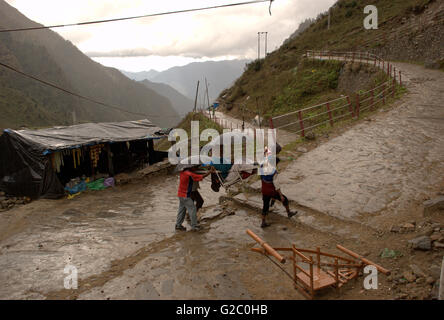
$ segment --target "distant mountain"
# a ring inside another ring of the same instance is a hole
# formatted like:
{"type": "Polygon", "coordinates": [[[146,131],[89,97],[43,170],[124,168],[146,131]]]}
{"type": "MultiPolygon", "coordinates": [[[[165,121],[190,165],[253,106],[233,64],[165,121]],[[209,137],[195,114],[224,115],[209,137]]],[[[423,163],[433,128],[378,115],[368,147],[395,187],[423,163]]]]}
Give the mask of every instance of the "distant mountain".
{"type": "Polygon", "coordinates": [[[160,72],[155,70],[144,71],[138,72],[132,72],[121,70],[120,70],[125,76],[136,81],[140,81],[145,80],[145,79],[150,80],[157,76],[160,72]]]}
{"type": "MultiPolygon", "coordinates": [[[[91,103],[26,78],[0,66],[0,127],[8,127],[17,128],[21,126],[33,127],[72,124],[73,111],[78,122],[118,121],[139,119],[145,117],[161,127],[172,126],[181,121],[169,100],[140,83],[130,80],[115,69],[105,67],[87,57],[71,43],[52,31],[41,30],[5,33],[0,33],[0,61],[24,72],[58,85],[58,86],[108,104],[121,107],[126,110],[144,115],[135,115],[91,103]]],[[[0,0],[0,29],[27,27],[41,26],[30,20],[4,1],[0,0]]]]}
{"type": "Polygon", "coordinates": [[[165,97],[168,98],[176,112],[183,118],[188,113],[193,110],[194,106],[194,102],[170,86],[166,84],[160,83],[155,83],[145,79],[141,83],[165,97]]]}
{"type": "MultiPolygon", "coordinates": [[[[206,77],[209,84],[209,91],[210,101],[216,98],[221,91],[231,86],[236,79],[243,73],[246,64],[250,60],[226,60],[224,61],[218,61],[196,62],[180,67],[174,67],[161,72],[154,76],[152,72],[147,79],[152,82],[163,83],[167,84],[194,101],[196,91],[197,81],[200,80],[199,92],[205,92],[204,78],[206,77]]],[[[125,74],[132,79],[137,80],[143,72],[137,73],[137,75],[125,72],[125,74]]],[[[151,71],[146,72],[150,73],[151,71]]]]}

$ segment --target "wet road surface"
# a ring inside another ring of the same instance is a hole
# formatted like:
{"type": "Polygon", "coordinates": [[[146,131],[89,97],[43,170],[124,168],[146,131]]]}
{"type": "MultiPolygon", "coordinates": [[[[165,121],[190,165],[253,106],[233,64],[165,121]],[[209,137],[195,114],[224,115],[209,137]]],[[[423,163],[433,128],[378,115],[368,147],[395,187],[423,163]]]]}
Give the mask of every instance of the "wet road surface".
{"type": "Polygon", "coordinates": [[[282,187],[288,197],[300,204],[338,218],[364,222],[370,225],[380,224],[406,212],[414,202],[419,203],[435,191],[436,186],[442,182],[444,170],[444,90],[444,73],[409,64],[395,63],[396,68],[403,70],[403,77],[409,91],[398,105],[391,110],[371,116],[372,121],[360,123],[344,133],[300,157],[286,169],[282,187]]]}

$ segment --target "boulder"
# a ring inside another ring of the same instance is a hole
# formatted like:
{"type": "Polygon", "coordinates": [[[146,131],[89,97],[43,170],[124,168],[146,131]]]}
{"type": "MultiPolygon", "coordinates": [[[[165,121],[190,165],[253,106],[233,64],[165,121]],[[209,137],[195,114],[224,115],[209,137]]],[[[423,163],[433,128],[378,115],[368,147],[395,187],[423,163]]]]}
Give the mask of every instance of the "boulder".
{"type": "Polygon", "coordinates": [[[410,267],[414,274],[418,277],[426,277],[426,275],[417,265],[413,264],[411,265],[410,266],[410,267]]]}
{"type": "Polygon", "coordinates": [[[316,138],[316,137],[315,133],[311,132],[308,132],[305,136],[306,139],[309,140],[315,140],[316,138]]]}
{"type": "Polygon", "coordinates": [[[424,207],[424,210],[423,215],[426,217],[430,216],[440,211],[444,212],[444,196],[440,196],[433,199],[428,200],[423,203],[424,207]]]}
{"type": "Polygon", "coordinates": [[[406,232],[411,232],[415,231],[415,225],[410,223],[406,223],[401,226],[402,233],[403,232],[408,233],[406,232]]]}
{"type": "Polygon", "coordinates": [[[411,245],[413,249],[418,250],[425,250],[423,251],[431,250],[432,246],[432,244],[431,240],[429,236],[422,236],[408,241],[411,245]]]}
{"type": "Polygon", "coordinates": [[[436,241],[433,243],[433,246],[436,248],[444,248],[444,243],[436,241]]]}
{"type": "Polygon", "coordinates": [[[430,69],[439,69],[440,67],[440,61],[438,60],[426,60],[424,64],[425,68],[430,69]]]}
{"type": "Polygon", "coordinates": [[[432,265],[429,269],[428,271],[431,277],[435,279],[439,279],[440,277],[441,271],[441,267],[437,265],[432,265]]]}
{"type": "Polygon", "coordinates": [[[440,233],[433,233],[430,237],[432,242],[433,241],[441,241],[443,239],[444,241],[444,236],[443,234],[439,232],[440,233]]]}
{"type": "Polygon", "coordinates": [[[416,276],[414,275],[412,271],[405,271],[403,274],[403,276],[407,281],[411,283],[415,281],[416,280],[416,276]]]}

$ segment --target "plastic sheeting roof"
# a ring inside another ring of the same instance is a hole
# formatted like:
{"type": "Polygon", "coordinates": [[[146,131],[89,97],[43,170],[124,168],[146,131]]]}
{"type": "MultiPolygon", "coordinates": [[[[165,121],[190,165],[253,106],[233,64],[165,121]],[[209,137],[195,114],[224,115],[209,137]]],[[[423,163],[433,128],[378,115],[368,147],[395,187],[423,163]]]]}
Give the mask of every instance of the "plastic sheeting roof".
{"type": "Polygon", "coordinates": [[[38,144],[38,147],[44,150],[43,153],[45,154],[64,149],[75,148],[85,145],[92,145],[100,143],[113,142],[119,142],[135,140],[150,139],[156,139],[163,136],[157,133],[162,129],[152,124],[149,120],[145,119],[144,120],[102,123],[88,123],[70,126],[54,127],[46,129],[34,130],[15,130],[7,129],[4,131],[17,136],[17,137],[27,141],[31,144],[38,144]]]}

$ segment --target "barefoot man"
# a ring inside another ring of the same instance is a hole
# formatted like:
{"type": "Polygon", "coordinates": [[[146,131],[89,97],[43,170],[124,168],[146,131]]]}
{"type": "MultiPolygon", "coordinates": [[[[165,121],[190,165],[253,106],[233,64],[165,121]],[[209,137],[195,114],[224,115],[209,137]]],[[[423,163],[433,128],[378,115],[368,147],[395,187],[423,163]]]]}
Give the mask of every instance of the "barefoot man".
{"type": "MultiPolygon", "coordinates": [[[[262,222],[261,227],[264,228],[270,226],[270,224],[266,222],[266,217],[268,214],[271,200],[277,200],[281,201],[285,208],[288,216],[290,218],[295,215],[296,215],[297,211],[293,212],[290,211],[288,198],[281,192],[280,186],[278,180],[278,173],[277,168],[273,166],[267,161],[260,169],[262,185],[263,208],[262,211],[262,222]]],[[[280,159],[276,157],[276,167],[280,159]]]]}

